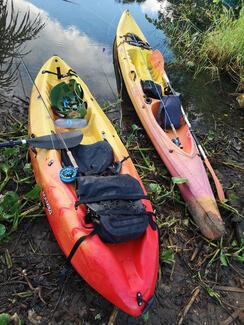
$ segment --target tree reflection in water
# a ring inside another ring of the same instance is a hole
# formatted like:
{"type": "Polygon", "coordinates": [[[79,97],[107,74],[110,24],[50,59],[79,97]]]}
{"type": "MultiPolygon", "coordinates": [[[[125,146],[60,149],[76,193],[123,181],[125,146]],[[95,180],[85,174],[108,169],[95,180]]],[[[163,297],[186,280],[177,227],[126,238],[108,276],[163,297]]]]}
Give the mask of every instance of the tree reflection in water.
{"type": "Polygon", "coordinates": [[[5,0],[0,0],[0,70],[0,103],[5,99],[5,95],[11,86],[16,81],[17,77],[16,71],[18,66],[15,64],[14,59],[20,55],[23,56],[28,52],[23,50],[24,44],[28,41],[36,37],[40,31],[44,27],[44,23],[41,20],[40,16],[38,15],[32,19],[30,16],[30,12],[28,11],[23,14],[15,10],[14,7],[13,1],[5,0]]]}

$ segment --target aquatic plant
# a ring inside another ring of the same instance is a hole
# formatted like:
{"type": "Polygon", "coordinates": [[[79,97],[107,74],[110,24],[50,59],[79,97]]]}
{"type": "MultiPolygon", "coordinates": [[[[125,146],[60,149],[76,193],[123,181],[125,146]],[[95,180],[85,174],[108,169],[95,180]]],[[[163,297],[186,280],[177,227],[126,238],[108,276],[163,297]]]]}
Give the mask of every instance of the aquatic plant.
{"type": "Polygon", "coordinates": [[[201,46],[200,55],[204,65],[207,66],[209,61],[213,62],[214,66],[215,66],[219,69],[228,71],[231,76],[236,79],[236,82],[239,82],[239,75],[240,77],[240,83],[244,86],[244,40],[243,36],[244,26],[244,8],[242,8],[238,19],[232,19],[232,12],[227,11],[217,19],[214,22],[214,27],[210,33],[204,34],[202,48],[201,46]]]}
{"type": "Polygon", "coordinates": [[[39,15],[31,19],[30,10],[23,14],[15,10],[14,6],[13,1],[4,0],[0,0],[0,40],[1,38],[0,47],[0,87],[2,90],[0,96],[3,96],[3,89],[9,89],[10,85],[17,79],[16,69],[18,68],[14,64],[14,59],[20,55],[24,55],[26,52],[22,50],[25,43],[30,40],[36,37],[37,35],[44,26],[39,15]]]}
{"type": "MultiPolygon", "coordinates": [[[[13,147],[1,150],[0,161],[0,242],[5,239],[8,238],[11,233],[17,230],[19,224],[24,218],[28,217],[39,216],[41,212],[39,195],[40,191],[39,187],[35,183],[31,166],[28,160],[28,153],[20,147],[13,147]]],[[[11,130],[8,132],[0,134],[2,140],[10,137],[12,138],[27,134],[27,129],[21,122],[9,115],[7,121],[8,125],[11,125],[11,130]]]]}
{"type": "Polygon", "coordinates": [[[241,89],[244,87],[244,72],[243,68],[244,58],[244,44],[243,35],[244,19],[243,0],[235,1],[235,7],[225,4],[221,1],[215,0],[211,2],[206,0],[197,1],[188,0],[184,1],[174,1],[170,9],[173,13],[171,19],[159,12],[157,19],[153,20],[149,18],[147,19],[155,24],[157,28],[163,29],[170,38],[171,44],[175,51],[177,62],[186,66],[190,69],[194,69],[196,74],[204,70],[210,71],[213,78],[218,78],[221,72],[228,72],[241,89]]]}

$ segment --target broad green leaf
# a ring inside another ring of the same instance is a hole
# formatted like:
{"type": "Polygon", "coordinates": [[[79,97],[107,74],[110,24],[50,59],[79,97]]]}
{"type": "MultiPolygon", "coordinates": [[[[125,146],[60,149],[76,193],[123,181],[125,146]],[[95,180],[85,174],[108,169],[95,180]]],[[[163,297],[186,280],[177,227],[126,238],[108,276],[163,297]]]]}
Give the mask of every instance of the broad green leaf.
{"type": "Polygon", "coordinates": [[[161,260],[166,263],[171,264],[175,262],[175,259],[173,250],[169,249],[162,251],[160,255],[161,260]]]}
{"type": "Polygon", "coordinates": [[[221,265],[226,266],[228,266],[228,264],[225,254],[221,251],[220,257],[221,265]]]}
{"type": "Polygon", "coordinates": [[[18,157],[19,155],[19,148],[17,147],[14,147],[10,148],[5,148],[3,154],[5,156],[9,158],[12,157],[18,157]]]}
{"type": "Polygon", "coordinates": [[[151,183],[149,184],[149,188],[152,193],[159,194],[161,192],[161,188],[159,184],[151,183]]]}
{"type": "Polygon", "coordinates": [[[26,163],[24,167],[24,172],[27,174],[31,174],[32,172],[32,168],[31,163],[26,163]]]}
{"type": "Polygon", "coordinates": [[[11,319],[10,315],[5,313],[1,313],[3,314],[0,314],[0,325],[6,325],[10,323],[11,319]]]}
{"type": "Polygon", "coordinates": [[[243,263],[244,263],[244,254],[240,255],[235,256],[235,259],[240,262],[243,263]]]}
{"type": "MultiPolygon", "coordinates": [[[[0,224],[0,237],[2,237],[6,232],[6,227],[2,224],[0,224]]],[[[1,325],[1,322],[0,324],[1,325]]]]}
{"type": "Polygon", "coordinates": [[[0,164],[0,170],[2,171],[7,175],[9,170],[11,169],[11,166],[7,163],[4,162],[0,164]]]}
{"type": "Polygon", "coordinates": [[[183,184],[188,182],[188,179],[187,178],[177,177],[172,177],[172,180],[173,184],[183,184]]]}
{"type": "Polygon", "coordinates": [[[28,200],[35,201],[40,199],[40,195],[41,189],[37,184],[32,188],[32,190],[28,192],[25,196],[28,200]]]}
{"type": "Polygon", "coordinates": [[[140,130],[141,128],[136,125],[137,124],[132,124],[132,129],[134,132],[140,130]]]}
{"type": "Polygon", "coordinates": [[[233,240],[231,244],[232,248],[233,247],[239,246],[238,245],[236,240],[233,240]]]}
{"type": "Polygon", "coordinates": [[[9,192],[8,192],[0,198],[0,210],[2,213],[2,217],[6,219],[8,219],[12,216],[17,215],[15,214],[19,213],[20,205],[19,197],[17,194],[17,193],[11,191],[9,192]]]}

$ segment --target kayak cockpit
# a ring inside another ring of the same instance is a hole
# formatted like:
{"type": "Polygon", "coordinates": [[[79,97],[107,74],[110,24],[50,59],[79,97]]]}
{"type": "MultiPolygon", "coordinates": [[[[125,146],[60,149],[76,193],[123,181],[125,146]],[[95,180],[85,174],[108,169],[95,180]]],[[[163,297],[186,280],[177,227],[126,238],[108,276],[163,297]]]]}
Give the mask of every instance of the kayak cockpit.
{"type": "MultiPolygon", "coordinates": [[[[193,146],[192,138],[188,127],[184,120],[182,118],[180,127],[176,129],[177,135],[179,138],[182,148],[183,151],[189,154],[192,152],[193,146]]],[[[173,141],[175,138],[175,134],[171,128],[163,129],[161,125],[159,124],[158,115],[161,101],[159,100],[154,99],[148,109],[150,109],[152,113],[153,117],[158,125],[159,125],[164,133],[173,141]]]]}
{"type": "Polygon", "coordinates": [[[151,111],[155,121],[170,139],[174,143],[186,153],[191,154],[193,149],[193,145],[188,126],[185,121],[182,114],[181,107],[180,95],[172,93],[169,88],[167,82],[164,77],[164,62],[162,56],[158,50],[154,51],[130,44],[126,44],[125,48],[127,61],[130,67],[129,74],[130,81],[138,84],[138,93],[143,99],[146,105],[146,109],[151,111]]]}

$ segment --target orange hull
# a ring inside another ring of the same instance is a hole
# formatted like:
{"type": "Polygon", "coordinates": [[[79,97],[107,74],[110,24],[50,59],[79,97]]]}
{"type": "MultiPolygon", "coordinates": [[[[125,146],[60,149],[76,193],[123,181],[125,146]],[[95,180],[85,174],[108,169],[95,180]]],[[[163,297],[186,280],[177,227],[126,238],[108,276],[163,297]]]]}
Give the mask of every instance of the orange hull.
{"type": "MultiPolygon", "coordinates": [[[[137,298],[138,291],[142,294],[143,300],[147,301],[153,296],[157,279],[158,265],[158,236],[157,232],[148,227],[144,235],[136,240],[120,244],[104,244],[97,235],[86,239],[79,247],[72,259],[72,264],[79,274],[97,291],[107,299],[127,313],[134,316],[140,315],[146,307],[145,303],[138,305],[137,298]]],[[[74,204],[78,199],[73,185],[63,183],[59,177],[59,172],[62,167],[61,162],[60,152],[56,150],[37,149],[37,154],[30,150],[31,159],[36,179],[42,190],[41,195],[43,205],[51,227],[60,247],[67,257],[78,239],[91,231],[85,227],[86,206],[80,205],[76,211],[74,204]]],[[[53,122],[54,116],[49,104],[49,97],[50,89],[60,81],[55,75],[42,75],[42,70],[56,71],[57,67],[61,67],[61,73],[65,73],[71,68],[58,57],[53,57],[42,68],[35,81],[48,108],[46,108],[34,86],[31,97],[29,115],[29,133],[38,136],[44,135],[56,130],[53,122]]],[[[119,160],[129,155],[113,127],[82,80],[78,77],[73,77],[81,84],[88,107],[88,125],[82,131],[84,135],[82,143],[87,144],[96,142],[105,138],[113,148],[115,159],[119,160]]],[[[132,161],[129,159],[122,164],[122,174],[130,174],[141,182],[132,161]]],[[[148,211],[152,211],[151,203],[147,200],[142,200],[148,211]]],[[[71,77],[67,77],[64,81],[68,81],[71,77]]]]}

